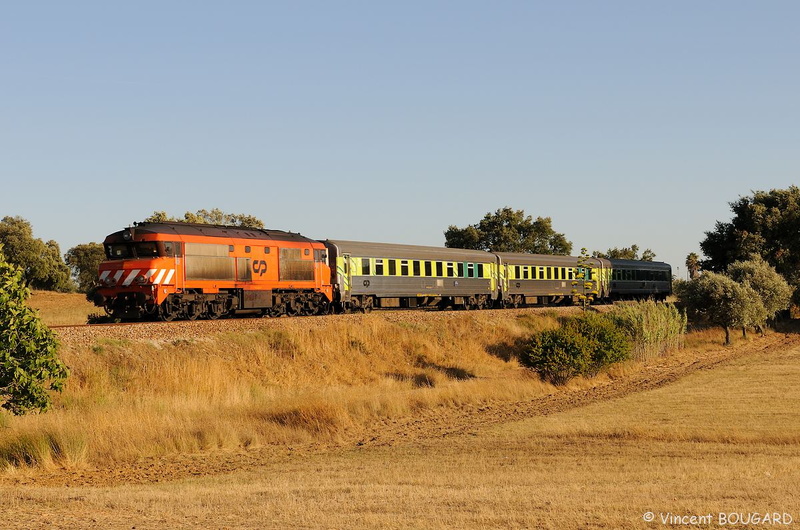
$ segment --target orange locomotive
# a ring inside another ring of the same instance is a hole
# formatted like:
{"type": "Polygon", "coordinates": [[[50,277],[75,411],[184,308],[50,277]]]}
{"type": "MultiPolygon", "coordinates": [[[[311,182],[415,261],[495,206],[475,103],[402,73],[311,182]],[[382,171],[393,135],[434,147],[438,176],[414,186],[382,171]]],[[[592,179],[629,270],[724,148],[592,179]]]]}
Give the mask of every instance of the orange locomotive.
{"type": "Polygon", "coordinates": [[[328,313],[333,299],[333,289],[326,248],[322,243],[291,232],[182,223],[136,223],[133,227],[109,235],[104,242],[107,260],[99,266],[99,285],[93,301],[114,317],[125,319],[158,318],[163,320],[204,318],[215,319],[236,310],[254,310],[270,316],[328,313]]]}

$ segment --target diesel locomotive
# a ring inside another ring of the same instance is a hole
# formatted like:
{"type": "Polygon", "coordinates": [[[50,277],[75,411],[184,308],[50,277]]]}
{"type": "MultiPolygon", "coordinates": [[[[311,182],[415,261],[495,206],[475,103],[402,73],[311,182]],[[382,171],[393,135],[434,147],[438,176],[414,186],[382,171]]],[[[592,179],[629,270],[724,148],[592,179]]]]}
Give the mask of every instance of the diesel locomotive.
{"type": "Polygon", "coordinates": [[[663,301],[671,292],[672,269],[667,263],[593,258],[582,261],[578,257],[509,253],[494,253],[475,250],[335,240],[314,240],[292,232],[237,227],[168,222],[162,223],[140,223],[109,235],[104,242],[106,258],[100,266],[93,302],[114,318],[129,320],[215,319],[247,311],[269,316],[325,314],[331,312],[368,311],[374,308],[408,308],[427,307],[476,309],[573,302],[583,289],[594,292],[596,301],[651,298],[663,301]]]}

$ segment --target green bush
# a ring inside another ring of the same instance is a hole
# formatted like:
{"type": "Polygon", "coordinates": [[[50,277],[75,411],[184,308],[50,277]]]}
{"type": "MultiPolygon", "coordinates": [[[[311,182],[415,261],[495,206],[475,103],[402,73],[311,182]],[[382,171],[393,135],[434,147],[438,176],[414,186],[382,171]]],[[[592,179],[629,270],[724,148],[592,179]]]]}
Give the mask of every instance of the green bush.
{"type": "Polygon", "coordinates": [[[38,410],[46,410],[51,403],[49,390],[61,391],[68,372],[66,367],[59,359],[57,353],[58,344],[52,331],[43,324],[34,310],[27,306],[26,301],[30,293],[24,284],[21,271],[5,261],[0,247],[0,407],[16,415],[38,410]]]}
{"type": "Polygon", "coordinates": [[[687,325],[687,318],[685,313],[678,310],[673,304],[648,301],[619,304],[607,315],[620,328],[624,330],[632,341],[632,357],[637,360],[644,360],[664,355],[667,351],[682,348],[687,325]]]}
{"type": "Polygon", "coordinates": [[[577,375],[594,376],[607,365],[627,359],[630,352],[630,338],[610,319],[597,313],[586,313],[580,316],[565,321],[560,328],[543,331],[533,336],[528,345],[523,351],[520,359],[522,364],[536,370],[543,379],[557,385],[563,385],[577,375]]]}
{"type": "Polygon", "coordinates": [[[631,342],[627,334],[613,321],[605,315],[597,313],[585,313],[567,323],[569,327],[574,328],[576,333],[587,339],[589,343],[590,361],[585,371],[586,375],[594,376],[605,367],[611,364],[625,360],[629,357],[631,350],[631,342]]]}
{"type": "Polygon", "coordinates": [[[536,370],[542,378],[556,385],[563,385],[575,376],[585,373],[591,361],[588,340],[575,332],[572,328],[562,327],[543,331],[532,337],[528,348],[523,351],[521,358],[523,364],[536,370]]]}

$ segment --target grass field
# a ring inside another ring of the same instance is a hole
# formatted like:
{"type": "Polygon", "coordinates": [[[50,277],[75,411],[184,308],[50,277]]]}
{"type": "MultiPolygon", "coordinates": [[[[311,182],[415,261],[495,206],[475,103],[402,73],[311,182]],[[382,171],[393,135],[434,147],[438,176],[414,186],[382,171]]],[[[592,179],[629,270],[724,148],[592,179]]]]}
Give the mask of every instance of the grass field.
{"type": "Polygon", "coordinates": [[[663,524],[643,522],[643,514],[703,515],[724,512],[786,512],[800,520],[800,453],[798,443],[800,428],[800,350],[796,343],[792,348],[749,353],[710,370],[697,371],[670,385],[554,414],[475,428],[451,436],[392,440],[391,445],[277,453],[252,469],[158,484],[77,487],[0,486],[2,508],[13,526],[99,527],[354,528],[660,528],[663,524]]]}
{"type": "Polygon", "coordinates": [[[305,319],[258,320],[94,329],[62,333],[63,353],[74,374],[52,413],[22,418],[0,417],[0,456],[6,463],[0,474],[0,528],[134,528],[661,528],[660,516],[716,515],[720,512],[785,512],[800,520],[800,384],[800,336],[791,330],[720,347],[722,331],[714,330],[688,335],[686,349],[645,363],[628,363],[592,380],[578,379],[562,390],[540,382],[508,356],[518,338],[556,323],[553,313],[523,311],[377,314],[305,319]],[[648,511],[657,519],[650,524],[642,519],[648,511]]]}

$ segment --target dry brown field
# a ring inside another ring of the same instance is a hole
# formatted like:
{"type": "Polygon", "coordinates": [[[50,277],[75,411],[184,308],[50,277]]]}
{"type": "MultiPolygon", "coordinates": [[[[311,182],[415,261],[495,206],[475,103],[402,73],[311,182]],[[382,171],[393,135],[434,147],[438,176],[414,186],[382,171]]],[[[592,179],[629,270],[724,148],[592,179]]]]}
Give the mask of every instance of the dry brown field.
{"type": "Polygon", "coordinates": [[[21,418],[0,418],[0,528],[663,528],[661,517],[714,516],[704,527],[719,528],[719,513],[787,513],[800,525],[800,335],[792,328],[721,347],[722,332],[691,333],[685,349],[646,363],[628,363],[590,380],[578,380],[561,389],[540,382],[510,357],[520,337],[556,323],[556,312],[536,310],[431,313],[405,312],[273,320],[248,320],[58,329],[63,355],[73,374],[51,413],[21,418]]]}

